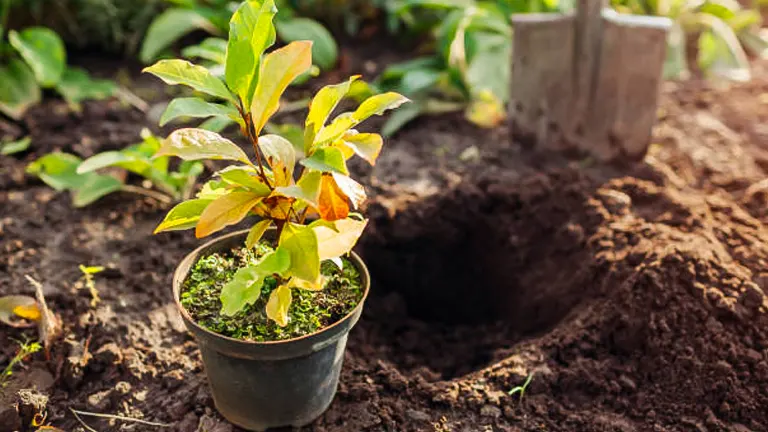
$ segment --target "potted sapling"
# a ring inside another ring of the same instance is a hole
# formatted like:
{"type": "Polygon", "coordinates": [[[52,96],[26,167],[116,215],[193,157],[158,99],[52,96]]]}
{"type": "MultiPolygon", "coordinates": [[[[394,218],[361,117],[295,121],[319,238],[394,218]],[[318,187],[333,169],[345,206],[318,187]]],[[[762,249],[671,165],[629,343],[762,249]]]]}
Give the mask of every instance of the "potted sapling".
{"type": "Polygon", "coordinates": [[[357,77],[320,89],[309,104],[302,143],[292,143],[282,136],[261,133],[289,84],[310,70],[312,45],[307,41],[297,41],[265,54],[276,38],[272,20],[276,11],[273,0],[244,2],[231,18],[223,80],[206,69],[181,60],[163,60],[145,70],[172,84],[185,84],[222,101],[218,103],[186,97],[168,106],[173,115],[199,116],[225,116],[237,122],[246,141],[253,147],[251,155],[218,133],[190,127],[173,131],[164,141],[156,156],[176,156],[186,160],[213,159],[233,162],[204,185],[196,197],[172,207],[155,232],[195,228],[195,236],[202,239],[253,216],[251,229],[231,233],[207,242],[182,260],[173,277],[173,296],[187,327],[197,339],[217,409],[231,422],[250,430],[307,425],[327,409],[336,391],[348,333],[358,320],[370,286],[366,266],[352,250],[368,221],[355,211],[366,198],[364,187],[350,177],[346,161],[357,154],[374,165],[383,144],[381,135],[360,132],[353,129],[362,121],[405,103],[408,99],[396,93],[377,94],[364,101],[355,109],[328,119],[357,77]]]}

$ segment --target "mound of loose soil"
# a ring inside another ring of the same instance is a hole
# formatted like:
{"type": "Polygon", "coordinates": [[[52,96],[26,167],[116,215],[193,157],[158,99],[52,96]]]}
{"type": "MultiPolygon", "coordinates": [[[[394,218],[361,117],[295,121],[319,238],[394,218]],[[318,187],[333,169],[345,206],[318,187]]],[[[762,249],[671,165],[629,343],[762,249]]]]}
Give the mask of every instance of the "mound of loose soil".
{"type": "MultiPolygon", "coordinates": [[[[768,284],[768,206],[768,134],[763,125],[768,112],[758,95],[768,90],[768,81],[758,80],[726,91],[713,90],[696,83],[665,90],[662,118],[649,157],[639,166],[623,170],[527,152],[507,143],[507,130],[481,131],[451,116],[420,120],[390,141],[374,171],[357,165],[371,191],[371,226],[359,249],[370,265],[374,283],[362,320],[350,335],[338,397],[327,412],[308,431],[768,431],[768,344],[765,289],[768,284]],[[506,393],[534,373],[523,400],[506,393]]],[[[236,431],[216,414],[195,345],[184,329],[170,302],[171,273],[182,256],[197,244],[190,233],[149,234],[166,209],[132,195],[115,195],[85,209],[72,209],[65,195],[57,194],[22,174],[24,163],[53,148],[117,148],[134,141],[145,122],[114,103],[87,104],[83,118],[43,108],[31,115],[34,150],[22,160],[0,157],[0,294],[33,292],[23,275],[43,281],[51,308],[61,315],[65,336],[51,350],[49,362],[39,353],[7,388],[36,387],[48,395],[48,421],[68,431],[81,427],[68,408],[133,416],[171,424],[174,431],[236,431]],[[88,289],[77,289],[78,263],[109,267],[95,278],[103,301],[92,309],[88,289]]],[[[152,427],[85,417],[84,421],[99,431],[158,430],[152,427]]],[[[0,365],[11,358],[19,331],[0,326],[0,365]]],[[[0,401],[7,406],[14,392],[4,391],[0,401]]]]}

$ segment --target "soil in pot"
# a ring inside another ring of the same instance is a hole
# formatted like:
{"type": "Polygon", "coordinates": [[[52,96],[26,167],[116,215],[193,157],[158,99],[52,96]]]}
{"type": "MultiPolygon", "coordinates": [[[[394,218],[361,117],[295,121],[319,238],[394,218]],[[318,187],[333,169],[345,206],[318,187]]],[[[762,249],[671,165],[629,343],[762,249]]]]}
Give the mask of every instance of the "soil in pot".
{"type": "Polygon", "coordinates": [[[213,332],[233,338],[258,342],[284,340],[308,335],[327,327],[342,319],[358,305],[364,294],[360,273],[350,260],[341,257],[342,269],[329,260],[321,264],[321,274],[327,278],[324,288],[319,291],[292,289],[292,301],[289,311],[289,323],[283,328],[267,318],[265,308],[271,292],[277,288],[278,282],[273,276],[266,278],[257,301],[232,316],[221,315],[220,295],[223,287],[231,280],[238,269],[257,263],[261,257],[274,249],[268,242],[262,242],[251,249],[244,247],[225,253],[215,253],[201,258],[192,269],[182,288],[180,298],[182,306],[187,310],[194,321],[213,332]]]}

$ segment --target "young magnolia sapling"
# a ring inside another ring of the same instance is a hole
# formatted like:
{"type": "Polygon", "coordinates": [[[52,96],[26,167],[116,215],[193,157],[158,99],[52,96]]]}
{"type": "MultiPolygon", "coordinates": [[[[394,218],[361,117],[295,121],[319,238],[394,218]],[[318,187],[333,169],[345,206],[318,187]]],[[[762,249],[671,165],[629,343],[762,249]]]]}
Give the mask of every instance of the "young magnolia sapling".
{"type": "Polygon", "coordinates": [[[366,198],[364,187],[350,177],[346,161],[356,154],[374,165],[384,142],[378,133],[359,133],[354,127],[370,117],[400,106],[408,99],[394,92],[375,95],[362,102],[354,111],[343,112],[329,121],[329,117],[358,77],[352,77],[342,83],[323,87],[312,99],[304,126],[303,149],[297,149],[285,136],[261,133],[270,117],[278,111],[281,97],[289,84],[309,70],[312,64],[312,42],[296,41],[265,54],[276,38],[272,21],[276,11],[273,0],[252,0],[242,4],[232,17],[226,53],[224,79],[219,79],[206,69],[183,60],[163,60],[144,70],[172,85],[184,84],[221,101],[216,103],[190,98],[173,105],[174,113],[201,117],[226,116],[237,122],[243,135],[253,147],[253,158],[234,143],[215,132],[192,128],[179,129],[171,133],[159,149],[157,156],[174,155],[186,160],[213,159],[234,161],[231,165],[216,173],[217,178],[206,183],[196,198],[180,203],[170,211],[155,232],[194,228],[197,238],[209,236],[252,215],[258,216],[246,239],[247,248],[256,245],[268,229],[275,227],[274,248],[256,263],[239,269],[221,291],[222,315],[231,316],[257,301],[266,278],[275,278],[277,283],[266,304],[266,316],[281,326],[287,325],[293,289],[320,291],[325,285],[319,266],[324,259],[340,262],[339,258],[352,250],[368,221],[354,212],[366,198]]]}

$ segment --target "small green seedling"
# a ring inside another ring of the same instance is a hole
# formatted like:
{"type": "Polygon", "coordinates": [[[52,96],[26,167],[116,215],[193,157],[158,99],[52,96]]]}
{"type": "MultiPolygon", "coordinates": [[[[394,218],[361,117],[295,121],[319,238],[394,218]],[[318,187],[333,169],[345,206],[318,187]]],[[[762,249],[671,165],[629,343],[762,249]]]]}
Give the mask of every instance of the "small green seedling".
{"type": "Polygon", "coordinates": [[[511,396],[515,394],[519,393],[519,404],[522,404],[526,389],[532,380],[535,373],[531,372],[526,379],[522,386],[517,386],[511,389],[508,393],[511,396]]]}
{"type": "Polygon", "coordinates": [[[95,285],[95,282],[93,276],[94,275],[101,272],[106,269],[102,266],[85,266],[81,264],[79,268],[82,274],[80,281],[89,291],[91,296],[91,301],[90,303],[91,307],[96,307],[101,300],[100,299],[98,291],[95,285]]]}
{"type": "Polygon", "coordinates": [[[30,355],[39,351],[43,347],[39,342],[17,341],[19,345],[19,349],[16,355],[11,360],[7,366],[5,367],[0,375],[0,388],[4,388],[8,384],[8,380],[11,376],[15,367],[21,364],[24,359],[30,355]]]}
{"type": "Polygon", "coordinates": [[[27,172],[38,177],[44,182],[58,191],[71,191],[74,207],[83,207],[113,192],[121,191],[142,194],[167,203],[188,198],[196,179],[204,170],[201,162],[182,162],[175,171],[169,170],[169,157],[155,157],[161,146],[160,140],[145,129],[142,133],[142,142],[118,151],[109,151],[97,154],[84,161],[72,154],[58,152],[45,155],[30,164],[27,168],[27,172]],[[157,190],[125,184],[124,180],[114,175],[97,173],[96,170],[115,169],[135,174],[144,178],[157,190]]]}
{"type": "Polygon", "coordinates": [[[246,247],[254,247],[270,227],[275,227],[275,248],[256,264],[240,268],[221,291],[222,315],[232,316],[260,298],[265,277],[274,278],[278,285],[270,294],[265,314],[280,326],[287,326],[293,289],[322,290],[325,284],[320,272],[321,261],[332,260],[338,263],[341,256],[350,252],[368,222],[352,210],[360,206],[366,198],[364,187],[350,177],[346,161],[357,154],[373,166],[383,146],[383,138],[377,133],[361,133],[353,128],[373,115],[379,115],[409,100],[394,92],[372,96],[360,104],[356,110],[341,113],[328,123],[330,115],[358,77],[320,89],[311,102],[304,129],[301,152],[285,136],[262,133],[270,117],[278,111],[281,97],[288,86],[312,67],[312,42],[295,41],[264,55],[265,50],[275,42],[276,31],[272,21],[277,11],[273,0],[251,0],[243,3],[231,17],[223,80],[205,68],[183,60],[162,60],[145,70],[171,85],[184,84],[223,102],[215,103],[196,98],[176,99],[173,109],[176,116],[226,116],[239,124],[243,137],[252,145],[255,158],[249,157],[239,146],[215,132],[192,128],[177,129],[164,141],[156,156],[177,156],[185,160],[216,159],[237,162],[215,173],[217,178],[206,183],[195,199],[182,202],[170,211],[154,232],[194,228],[197,238],[209,236],[252,215],[260,217],[247,236],[246,247]]]}

